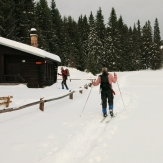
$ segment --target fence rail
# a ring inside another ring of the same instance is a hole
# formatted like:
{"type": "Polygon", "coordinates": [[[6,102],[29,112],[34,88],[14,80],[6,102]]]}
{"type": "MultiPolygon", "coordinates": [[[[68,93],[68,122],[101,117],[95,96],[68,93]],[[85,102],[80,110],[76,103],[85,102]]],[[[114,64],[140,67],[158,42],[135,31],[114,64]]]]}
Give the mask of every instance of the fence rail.
{"type": "MultiPolygon", "coordinates": [[[[63,96],[55,98],[44,100],[44,98],[40,98],[40,100],[35,102],[20,106],[20,107],[15,108],[11,108],[0,110],[0,114],[3,113],[14,111],[19,110],[32,106],[39,104],[40,104],[39,107],[40,110],[43,111],[44,111],[44,103],[47,102],[58,100],[63,98],[69,96],[69,99],[73,99],[73,94],[77,91],[73,91],[71,92],[70,92],[67,94],[63,96]]],[[[89,89],[87,88],[92,86],[89,84],[85,84],[84,87],[85,89],[89,89]]],[[[83,91],[81,87],[80,86],[79,93],[83,94],[82,93],[82,91],[83,91]]]]}

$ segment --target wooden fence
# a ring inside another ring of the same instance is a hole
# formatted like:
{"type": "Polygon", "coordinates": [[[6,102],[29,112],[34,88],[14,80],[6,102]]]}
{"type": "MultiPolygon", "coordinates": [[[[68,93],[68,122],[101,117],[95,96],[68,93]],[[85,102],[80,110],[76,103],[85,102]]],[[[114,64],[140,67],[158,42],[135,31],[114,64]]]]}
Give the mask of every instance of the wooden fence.
{"type": "Polygon", "coordinates": [[[0,100],[2,100],[4,101],[0,103],[0,105],[6,105],[6,107],[9,107],[9,103],[13,102],[9,100],[14,97],[12,96],[8,96],[6,97],[0,97],[0,100]]]}
{"type": "MultiPolygon", "coordinates": [[[[63,96],[55,98],[44,100],[44,98],[40,98],[40,100],[35,102],[24,105],[16,108],[11,108],[0,110],[0,114],[3,113],[14,111],[19,110],[32,106],[39,104],[39,109],[42,111],[44,111],[44,103],[57,100],[61,99],[65,97],[69,96],[69,99],[73,99],[73,94],[77,91],[74,91],[70,92],[67,94],[63,96]]],[[[87,88],[92,86],[89,84],[85,84],[84,87],[85,89],[89,89],[87,88]]],[[[80,86],[79,90],[79,94],[80,92],[82,95],[83,90],[80,86]]],[[[12,97],[11,95],[10,97],[12,97]]]]}

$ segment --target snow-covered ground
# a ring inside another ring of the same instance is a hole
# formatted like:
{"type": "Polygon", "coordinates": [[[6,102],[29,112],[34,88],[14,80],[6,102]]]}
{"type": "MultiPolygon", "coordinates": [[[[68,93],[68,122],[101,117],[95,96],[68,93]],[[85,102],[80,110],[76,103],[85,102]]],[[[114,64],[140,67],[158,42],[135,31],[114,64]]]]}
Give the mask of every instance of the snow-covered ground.
{"type": "MultiPolygon", "coordinates": [[[[39,109],[39,105],[32,106],[21,110],[10,112],[0,114],[0,163],[110,163],[162,163],[163,161],[163,112],[163,69],[155,71],[148,70],[144,71],[124,72],[116,72],[118,76],[118,83],[112,84],[116,94],[114,97],[114,112],[119,114],[108,123],[105,123],[109,117],[102,123],[99,122],[102,120],[101,103],[99,91],[99,86],[87,89],[83,89],[83,94],[80,94],[78,89],[91,82],[84,79],[93,79],[98,77],[74,69],[70,69],[71,79],[83,79],[81,80],[72,80],[67,82],[70,89],[77,90],[74,94],[74,99],[70,101],[69,97],[54,101],[45,103],[45,109],[43,113],[39,109]],[[124,100],[125,108],[123,104],[124,100]],[[120,94],[119,87],[121,91],[120,94]]],[[[30,89],[23,85],[11,86],[0,86],[0,97],[4,96],[13,95],[12,102],[9,107],[18,107],[31,102],[37,101],[42,97],[47,99],[59,97],[69,92],[61,89],[61,79],[53,86],[40,89],[30,89]]],[[[0,106],[0,110],[4,109],[4,106],[0,106]]]]}

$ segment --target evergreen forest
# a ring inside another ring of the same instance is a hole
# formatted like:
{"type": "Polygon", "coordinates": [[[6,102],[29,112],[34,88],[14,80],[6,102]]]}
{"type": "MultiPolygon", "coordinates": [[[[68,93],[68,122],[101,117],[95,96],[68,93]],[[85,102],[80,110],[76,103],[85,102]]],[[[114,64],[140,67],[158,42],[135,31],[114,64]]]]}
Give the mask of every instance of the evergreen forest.
{"type": "Polygon", "coordinates": [[[153,28],[151,23],[148,19],[143,26],[139,20],[131,27],[127,27],[121,15],[118,19],[114,8],[112,8],[109,15],[107,24],[104,23],[104,18],[101,7],[94,16],[90,10],[90,16],[81,15],[76,22],[71,16],[66,17],[62,17],[56,6],[55,0],[51,0],[51,4],[48,6],[47,0],[38,0],[36,3],[35,0],[0,0],[0,36],[3,37],[30,45],[30,28],[36,28],[38,36],[38,43],[40,48],[57,55],[61,58],[61,65],[75,68],[81,71],[86,71],[95,74],[99,73],[102,67],[107,67],[109,71],[134,71],[148,69],[156,70],[162,68],[162,58],[160,46],[163,44],[161,41],[159,25],[158,19],[156,17],[153,28]]]}

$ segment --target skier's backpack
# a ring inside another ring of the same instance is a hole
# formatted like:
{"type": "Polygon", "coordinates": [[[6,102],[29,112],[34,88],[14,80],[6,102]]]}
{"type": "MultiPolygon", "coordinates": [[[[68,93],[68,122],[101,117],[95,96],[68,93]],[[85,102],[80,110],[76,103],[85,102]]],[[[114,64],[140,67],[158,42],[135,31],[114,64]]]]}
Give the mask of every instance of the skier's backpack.
{"type": "Polygon", "coordinates": [[[66,76],[70,76],[70,73],[68,69],[66,69],[66,76]]]}
{"type": "Polygon", "coordinates": [[[108,80],[108,77],[109,73],[102,73],[104,74],[100,75],[101,79],[101,83],[100,87],[101,91],[107,91],[111,89],[111,86],[108,80]]]}

